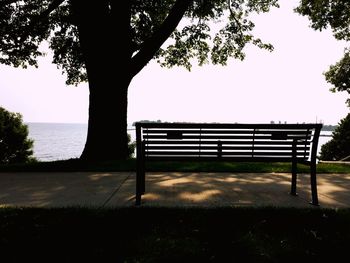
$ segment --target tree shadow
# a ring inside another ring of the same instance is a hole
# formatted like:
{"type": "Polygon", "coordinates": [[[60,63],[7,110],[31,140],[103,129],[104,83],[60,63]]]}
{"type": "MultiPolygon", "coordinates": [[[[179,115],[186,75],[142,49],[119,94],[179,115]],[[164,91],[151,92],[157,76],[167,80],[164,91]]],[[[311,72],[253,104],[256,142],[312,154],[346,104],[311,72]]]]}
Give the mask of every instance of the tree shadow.
{"type": "MultiPolygon", "coordinates": [[[[208,172],[192,173],[154,173],[146,173],[146,192],[142,199],[142,205],[177,206],[259,206],[315,207],[309,204],[311,199],[310,178],[309,174],[299,174],[297,188],[298,196],[293,196],[289,194],[290,188],[291,175],[286,173],[212,173],[208,172]]],[[[322,174],[318,175],[318,186],[319,198],[321,207],[350,207],[350,194],[348,190],[350,186],[350,175],[332,174],[322,174]]]]}
{"type": "Polygon", "coordinates": [[[80,206],[102,207],[105,203],[133,172],[120,173],[100,172],[60,172],[55,173],[52,172],[48,173],[0,173],[0,206],[10,206],[55,207],[80,206]]]}
{"type": "MultiPolygon", "coordinates": [[[[299,196],[293,196],[289,195],[291,175],[287,173],[237,173],[223,172],[219,173],[209,172],[148,172],[146,176],[146,192],[142,199],[142,206],[164,206],[171,207],[182,206],[225,207],[254,206],[299,207],[318,208],[309,204],[311,197],[309,174],[302,174],[298,175],[297,191],[299,196]]],[[[36,173],[0,173],[0,206],[33,207],[60,207],[77,206],[100,207],[122,207],[135,205],[135,180],[136,176],[134,172],[76,172],[36,173]]],[[[325,208],[350,207],[350,174],[318,174],[318,188],[320,207],[325,208]]]]}

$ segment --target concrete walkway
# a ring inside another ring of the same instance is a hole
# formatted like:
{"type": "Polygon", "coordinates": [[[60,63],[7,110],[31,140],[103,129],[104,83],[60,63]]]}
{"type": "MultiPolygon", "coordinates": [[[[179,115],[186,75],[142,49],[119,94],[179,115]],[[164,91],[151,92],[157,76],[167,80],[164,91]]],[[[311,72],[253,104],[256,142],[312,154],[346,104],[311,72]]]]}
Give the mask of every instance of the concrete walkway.
{"type": "MultiPolygon", "coordinates": [[[[177,173],[166,172],[162,173],[146,173],[146,193],[143,197],[143,206],[262,206],[315,207],[309,204],[310,196],[309,174],[299,174],[297,189],[299,195],[295,197],[288,194],[290,189],[290,174],[280,173],[177,173]]],[[[135,172],[111,172],[41,173],[0,173],[0,206],[39,207],[56,207],[79,206],[106,207],[116,207],[134,206],[135,178],[135,172]]],[[[350,174],[318,174],[318,187],[320,207],[335,208],[350,207],[350,174]]]]}

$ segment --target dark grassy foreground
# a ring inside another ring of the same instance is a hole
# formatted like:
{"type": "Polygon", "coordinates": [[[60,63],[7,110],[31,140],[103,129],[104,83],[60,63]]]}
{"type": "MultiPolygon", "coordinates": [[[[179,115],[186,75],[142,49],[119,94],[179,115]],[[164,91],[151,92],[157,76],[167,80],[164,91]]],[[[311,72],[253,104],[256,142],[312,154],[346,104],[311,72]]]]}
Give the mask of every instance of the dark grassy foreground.
{"type": "Polygon", "coordinates": [[[33,208],[19,209],[1,208],[0,213],[0,254],[1,262],[168,262],[336,262],[343,257],[347,261],[350,242],[350,210],[252,208],[222,208],[218,209],[188,208],[169,209],[163,208],[130,208],[103,210],[82,208],[43,209],[33,208]]]}
{"type": "MultiPolygon", "coordinates": [[[[291,172],[291,163],[285,163],[237,162],[181,162],[169,161],[167,162],[150,162],[146,163],[147,171],[198,172],[279,172],[291,172]]],[[[98,171],[102,172],[107,171],[136,171],[136,160],[132,159],[124,161],[119,161],[95,163],[89,163],[83,162],[78,159],[72,159],[68,160],[47,162],[36,162],[24,164],[14,164],[0,165],[0,172],[53,172],[92,171],[98,171]]],[[[319,163],[317,166],[317,173],[350,173],[350,165],[342,164],[331,164],[319,163]]],[[[306,165],[302,165],[298,164],[298,172],[308,173],[310,168],[306,165]]]]}

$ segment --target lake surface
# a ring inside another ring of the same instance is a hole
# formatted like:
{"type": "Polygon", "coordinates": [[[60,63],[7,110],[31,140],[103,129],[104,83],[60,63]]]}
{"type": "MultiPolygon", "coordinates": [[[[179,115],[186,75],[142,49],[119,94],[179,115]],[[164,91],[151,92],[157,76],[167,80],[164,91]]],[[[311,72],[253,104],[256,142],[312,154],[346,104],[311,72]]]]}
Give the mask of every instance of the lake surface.
{"type": "MultiPolygon", "coordinates": [[[[63,160],[73,158],[78,158],[82,152],[85,144],[87,132],[87,124],[50,123],[27,123],[29,130],[29,137],[34,139],[34,156],[41,161],[46,161],[63,160]]],[[[128,128],[128,132],[131,136],[132,141],[136,141],[136,137],[134,127],[130,125],[128,128]]],[[[325,137],[321,136],[319,142],[318,153],[322,145],[331,139],[331,137],[325,137]]],[[[321,135],[331,135],[333,132],[323,131],[322,130],[321,135]]]]}
{"type": "Polygon", "coordinates": [[[34,155],[38,160],[42,161],[46,161],[61,160],[79,157],[83,150],[86,138],[87,128],[87,124],[44,123],[27,123],[29,130],[29,137],[34,140],[34,155]]]}

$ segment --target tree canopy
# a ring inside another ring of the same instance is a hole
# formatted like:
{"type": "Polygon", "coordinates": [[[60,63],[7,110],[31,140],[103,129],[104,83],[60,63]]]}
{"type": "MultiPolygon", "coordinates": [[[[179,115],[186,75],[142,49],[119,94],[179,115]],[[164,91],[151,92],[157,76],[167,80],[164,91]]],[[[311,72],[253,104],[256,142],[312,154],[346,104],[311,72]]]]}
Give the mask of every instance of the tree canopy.
{"type": "MultiPolygon", "coordinates": [[[[350,0],[302,0],[296,10],[299,14],[306,16],[310,19],[312,28],[320,31],[330,27],[332,29],[334,37],[338,40],[350,41],[350,0]]],[[[333,85],[331,89],[332,92],[341,91],[345,91],[350,95],[350,50],[348,47],[344,52],[344,57],[338,62],[333,65],[331,65],[328,71],[324,73],[327,81],[333,85]]],[[[346,101],[350,107],[350,98],[346,101]]]]}
{"type": "Polygon", "coordinates": [[[33,140],[28,138],[28,129],[27,125],[23,124],[22,118],[21,114],[17,113],[12,113],[1,107],[0,108],[0,164],[17,163],[26,162],[34,160],[32,156],[33,152],[33,140]]]}
{"type": "Polygon", "coordinates": [[[322,145],[321,149],[320,158],[322,160],[340,160],[349,156],[350,156],[350,112],[347,116],[340,121],[339,126],[337,126],[335,130],[332,134],[332,139],[323,145],[322,145]]]}
{"type": "Polygon", "coordinates": [[[192,65],[196,60],[199,65],[209,63],[225,65],[230,57],[244,59],[244,48],[248,43],[263,49],[272,50],[272,45],[264,43],[252,34],[254,26],[249,15],[269,11],[271,7],[278,7],[278,0],[123,0],[1,0],[0,7],[0,63],[17,67],[37,66],[37,58],[45,54],[40,45],[46,40],[53,52],[53,61],[67,76],[67,84],[77,84],[83,81],[89,81],[89,119],[87,139],[81,159],[88,160],[126,159],[128,155],[127,132],[127,101],[128,88],[132,80],[153,58],[165,67],[182,66],[190,70],[192,65]]]}
{"type": "MultiPolygon", "coordinates": [[[[157,60],[162,66],[171,67],[177,65],[190,69],[193,59],[197,59],[199,65],[209,62],[225,65],[229,57],[244,59],[243,48],[249,43],[268,50],[273,50],[272,45],[263,43],[260,39],[253,36],[251,32],[255,24],[249,20],[249,15],[253,13],[268,12],[271,6],[278,6],[277,0],[193,0],[131,0],[130,30],[133,59],[132,63],[137,64],[146,53],[157,60]],[[168,20],[182,18],[182,11],[187,24],[173,31],[168,20]],[[225,21],[217,32],[211,32],[211,22],[225,21]],[[172,40],[167,46],[159,48],[168,37],[163,33],[170,30],[172,40]],[[160,42],[154,44],[156,38],[160,42]]],[[[38,66],[36,57],[44,55],[39,45],[46,39],[54,53],[53,62],[67,74],[67,84],[77,84],[83,81],[87,81],[87,75],[77,29],[77,20],[71,7],[75,0],[28,0],[24,1],[12,0],[2,0],[0,4],[0,57],[0,63],[17,67],[38,66]]],[[[112,1],[103,0],[99,2],[105,2],[109,12],[117,11],[120,1],[112,1]]],[[[133,74],[137,74],[144,63],[136,65],[133,74]]],[[[118,25],[115,25],[113,33],[118,37],[118,25]]]]}

